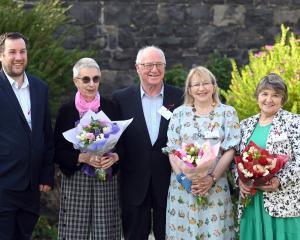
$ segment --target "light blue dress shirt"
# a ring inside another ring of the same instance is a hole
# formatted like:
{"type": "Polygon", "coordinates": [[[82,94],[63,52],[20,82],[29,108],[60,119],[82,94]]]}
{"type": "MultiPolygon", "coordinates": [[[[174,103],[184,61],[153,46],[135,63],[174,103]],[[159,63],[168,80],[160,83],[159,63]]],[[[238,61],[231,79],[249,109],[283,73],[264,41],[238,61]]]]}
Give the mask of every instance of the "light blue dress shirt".
{"type": "Polygon", "coordinates": [[[150,96],[146,94],[141,85],[141,98],[144,116],[151,141],[152,145],[154,145],[155,141],[156,141],[158,136],[161,117],[161,116],[158,112],[158,110],[162,107],[163,103],[163,95],[164,87],[163,85],[159,94],[155,96],[150,96]]]}

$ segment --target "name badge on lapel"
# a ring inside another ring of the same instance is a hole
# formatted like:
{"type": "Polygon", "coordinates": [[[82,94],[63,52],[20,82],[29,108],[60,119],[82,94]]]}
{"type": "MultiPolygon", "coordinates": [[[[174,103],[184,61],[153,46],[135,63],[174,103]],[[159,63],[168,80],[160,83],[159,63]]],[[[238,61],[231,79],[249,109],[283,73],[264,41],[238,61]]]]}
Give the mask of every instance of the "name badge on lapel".
{"type": "Polygon", "coordinates": [[[215,131],[205,131],[204,134],[204,138],[219,138],[220,136],[219,131],[217,130],[213,130],[215,131]]]}
{"type": "Polygon", "coordinates": [[[166,108],[167,107],[162,106],[158,111],[158,113],[162,116],[167,120],[168,120],[172,117],[173,113],[166,108]]]}

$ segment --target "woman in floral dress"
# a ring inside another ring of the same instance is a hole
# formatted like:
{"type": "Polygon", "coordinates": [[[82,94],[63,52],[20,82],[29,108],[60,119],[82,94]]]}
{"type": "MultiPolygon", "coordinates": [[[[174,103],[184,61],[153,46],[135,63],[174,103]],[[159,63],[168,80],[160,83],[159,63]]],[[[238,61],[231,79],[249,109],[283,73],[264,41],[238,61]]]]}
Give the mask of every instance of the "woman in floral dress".
{"type": "Polygon", "coordinates": [[[240,133],[239,122],[236,111],[233,107],[223,104],[219,101],[217,84],[214,75],[206,68],[199,66],[192,69],[187,77],[185,91],[185,104],[174,110],[173,115],[169,124],[167,150],[168,151],[173,171],[171,175],[171,180],[169,188],[166,218],[166,239],[172,240],[201,239],[219,240],[223,239],[229,240],[234,239],[234,216],[226,172],[228,167],[232,161],[235,151],[235,147],[239,144],[240,138],[240,133]],[[193,179],[192,192],[187,191],[178,181],[176,177],[181,174],[179,168],[174,164],[176,156],[172,155],[172,150],[176,150],[180,148],[182,143],[197,143],[201,144],[208,139],[212,145],[220,142],[221,146],[216,160],[206,176],[199,178],[193,179]],[[196,194],[207,196],[208,202],[200,205],[196,203],[196,194]]]}

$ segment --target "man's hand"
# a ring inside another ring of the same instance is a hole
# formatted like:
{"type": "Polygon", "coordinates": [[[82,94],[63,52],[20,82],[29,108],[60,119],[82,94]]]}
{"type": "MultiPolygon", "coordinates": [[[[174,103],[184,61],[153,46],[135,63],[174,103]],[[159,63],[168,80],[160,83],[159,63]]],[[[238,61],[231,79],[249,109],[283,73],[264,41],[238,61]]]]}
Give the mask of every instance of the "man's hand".
{"type": "Polygon", "coordinates": [[[39,187],[40,192],[48,192],[52,189],[51,186],[47,185],[44,185],[40,184],[39,187]]]}

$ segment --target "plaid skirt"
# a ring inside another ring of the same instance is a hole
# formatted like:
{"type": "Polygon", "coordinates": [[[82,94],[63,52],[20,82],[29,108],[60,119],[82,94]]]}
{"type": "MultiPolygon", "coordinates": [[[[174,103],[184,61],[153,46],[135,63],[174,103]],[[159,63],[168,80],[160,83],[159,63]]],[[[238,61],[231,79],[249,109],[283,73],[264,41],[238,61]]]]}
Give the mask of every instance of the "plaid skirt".
{"type": "Polygon", "coordinates": [[[67,177],[63,175],[62,177],[60,201],[60,205],[58,233],[58,240],[121,240],[121,222],[118,195],[117,175],[113,177],[112,181],[101,182],[94,177],[87,176],[78,170],[74,175],[67,177]]]}

